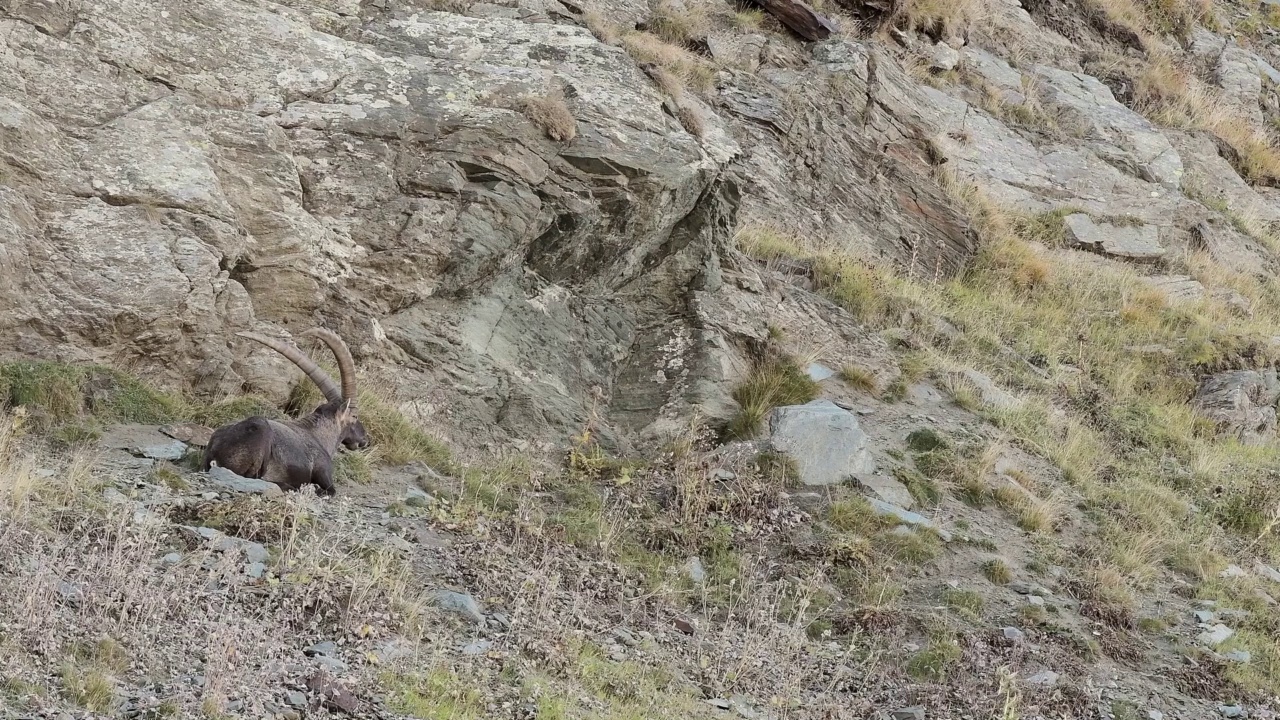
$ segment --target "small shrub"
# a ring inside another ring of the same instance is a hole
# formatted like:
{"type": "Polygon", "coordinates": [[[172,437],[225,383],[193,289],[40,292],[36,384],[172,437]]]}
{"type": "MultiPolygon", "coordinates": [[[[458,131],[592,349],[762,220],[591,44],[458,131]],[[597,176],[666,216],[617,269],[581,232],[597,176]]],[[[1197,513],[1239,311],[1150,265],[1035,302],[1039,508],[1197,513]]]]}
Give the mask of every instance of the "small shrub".
{"type": "Polygon", "coordinates": [[[541,129],[548,138],[561,142],[567,142],[576,138],[576,120],[562,98],[557,96],[527,97],[521,102],[523,113],[533,124],[541,129]]]}
{"type": "Polygon", "coordinates": [[[926,529],[912,529],[900,526],[892,531],[882,535],[882,541],[892,556],[898,561],[912,564],[921,565],[934,560],[942,551],[942,540],[934,533],[926,529]]]}
{"type": "Polygon", "coordinates": [[[951,444],[945,435],[931,428],[922,428],[911,432],[906,439],[907,447],[912,451],[918,453],[927,453],[937,450],[949,448],[951,444]]]}
{"type": "Polygon", "coordinates": [[[710,29],[710,19],[704,6],[696,0],[678,5],[670,0],[662,0],[658,4],[648,22],[649,29],[664,41],[678,45],[688,45],[696,41],[705,39],[710,29]]]}
{"type": "Polygon", "coordinates": [[[340,451],[334,460],[333,471],[335,484],[367,484],[373,480],[373,449],[358,451],[340,451]]]}
{"type": "Polygon", "coordinates": [[[852,533],[863,536],[870,536],[879,530],[889,526],[890,522],[885,518],[876,513],[869,503],[864,498],[853,498],[833,502],[828,511],[828,521],[837,531],[852,533]]]}
{"type": "Polygon", "coordinates": [[[918,472],[906,467],[896,467],[893,472],[895,478],[904,485],[915,500],[922,506],[928,508],[936,507],[941,501],[942,494],[936,483],[918,472]]]}
{"type": "Polygon", "coordinates": [[[989,581],[997,585],[1005,585],[1012,581],[1013,577],[1013,571],[1004,560],[999,558],[993,558],[984,563],[982,567],[984,574],[989,581]]]}
{"type": "Polygon", "coordinates": [[[819,395],[819,386],[797,365],[789,359],[777,359],[759,364],[745,382],[733,391],[733,398],[741,406],[736,416],[730,421],[727,431],[728,437],[735,439],[749,439],[760,431],[769,412],[775,407],[808,403],[819,395]]]}
{"type": "Polygon", "coordinates": [[[844,365],[839,372],[839,378],[854,388],[860,391],[868,393],[873,393],[877,386],[875,373],[867,369],[851,365],[844,365]]]}
{"type": "Polygon", "coordinates": [[[913,677],[920,680],[941,680],[945,678],[950,667],[960,659],[962,654],[960,646],[953,637],[938,636],[932,639],[929,646],[912,657],[907,664],[906,670],[913,677]]]}
{"type": "Polygon", "coordinates": [[[65,698],[78,706],[95,713],[105,713],[111,710],[116,701],[114,685],[104,671],[92,666],[84,667],[71,663],[65,663],[59,672],[65,698]]]}
{"type": "MultiPolygon", "coordinates": [[[[679,81],[682,90],[687,87],[699,92],[704,92],[712,88],[714,77],[712,70],[701,58],[685,49],[667,42],[652,34],[640,32],[628,32],[621,37],[622,47],[639,63],[652,63],[679,81]]],[[[680,93],[672,93],[673,97],[678,97],[680,93]]]]}
{"type": "Polygon", "coordinates": [[[948,607],[965,617],[974,620],[980,619],[984,603],[982,596],[974,591],[948,588],[943,594],[943,600],[948,607]]]}
{"type": "Polygon", "coordinates": [[[150,482],[161,485],[180,492],[188,490],[190,486],[182,473],[170,463],[166,462],[159,462],[152,470],[150,476],[150,482]]]}

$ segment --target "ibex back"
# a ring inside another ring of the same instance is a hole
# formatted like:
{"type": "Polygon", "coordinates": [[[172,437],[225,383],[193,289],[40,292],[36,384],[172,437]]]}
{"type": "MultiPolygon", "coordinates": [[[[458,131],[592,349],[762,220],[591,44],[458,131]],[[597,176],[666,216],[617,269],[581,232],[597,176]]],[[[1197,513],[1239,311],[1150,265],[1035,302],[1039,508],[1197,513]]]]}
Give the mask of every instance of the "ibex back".
{"type": "Polygon", "coordinates": [[[369,441],[365,429],[357,416],[354,362],[348,347],[334,332],[321,328],[314,328],[302,334],[320,338],[336,356],[341,377],[341,387],[335,384],[330,376],[293,344],[245,331],[237,335],[254,340],[280,353],[297,365],[322,391],[327,401],[307,416],[297,420],[281,421],[256,416],[219,428],[213,433],[204,453],[203,467],[206,471],[215,464],[244,477],[267,480],[287,490],[296,490],[309,483],[316,484],[323,495],[334,495],[333,459],[340,445],[353,449],[368,447],[369,441]]]}

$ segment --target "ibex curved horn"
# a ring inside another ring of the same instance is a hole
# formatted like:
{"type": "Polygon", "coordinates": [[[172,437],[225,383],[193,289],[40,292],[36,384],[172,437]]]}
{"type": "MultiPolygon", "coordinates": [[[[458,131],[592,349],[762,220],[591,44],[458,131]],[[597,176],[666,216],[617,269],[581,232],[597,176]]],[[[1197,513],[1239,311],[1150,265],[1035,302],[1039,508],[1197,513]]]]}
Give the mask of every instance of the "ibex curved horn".
{"type": "Polygon", "coordinates": [[[302,335],[312,336],[320,339],[328,346],[335,356],[338,364],[341,378],[341,398],[347,401],[354,407],[356,399],[356,382],[354,361],[348,345],[335,333],[327,329],[318,327],[303,332],[302,335]]]}
{"type": "MultiPolygon", "coordinates": [[[[297,365],[317,386],[330,403],[344,398],[342,392],[329,375],[295,345],[277,339],[246,331],[237,333],[239,336],[254,340],[276,351],[297,365]]],[[[344,368],[344,385],[347,373],[344,368]]]]}

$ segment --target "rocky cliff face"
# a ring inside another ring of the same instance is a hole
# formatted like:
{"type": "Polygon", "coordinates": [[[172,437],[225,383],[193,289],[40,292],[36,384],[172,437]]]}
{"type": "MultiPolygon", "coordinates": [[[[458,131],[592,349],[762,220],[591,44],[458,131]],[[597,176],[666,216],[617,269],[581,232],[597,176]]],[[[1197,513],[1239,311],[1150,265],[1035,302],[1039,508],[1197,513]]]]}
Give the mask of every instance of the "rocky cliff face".
{"type": "Polygon", "coordinates": [[[246,385],[280,393],[289,367],[233,335],[248,328],[277,333],[321,323],[344,333],[364,367],[395,367],[407,393],[446,409],[447,425],[486,437],[560,438],[581,426],[594,403],[612,439],[653,437],[698,405],[715,417],[729,412],[728,389],[748,365],[752,340],[765,334],[758,279],[732,254],[731,237],[742,216],[778,218],[804,231],[831,227],[868,252],[949,276],[962,267],[974,243],[965,221],[928,178],[927,124],[915,106],[925,104],[900,69],[866,45],[837,38],[786,66],[756,73],[730,68],[715,76],[723,111],[710,114],[698,138],[671,113],[672,103],[629,55],[580,27],[581,12],[555,2],[473,9],[471,16],[401,4],[235,2],[208,4],[14,2],[3,5],[0,148],[4,351],[21,355],[125,364],[208,395],[238,393],[246,385]],[[524,99],[562,96],[575,120],[572,140],[553,140],[520,109],[524,99]]]}

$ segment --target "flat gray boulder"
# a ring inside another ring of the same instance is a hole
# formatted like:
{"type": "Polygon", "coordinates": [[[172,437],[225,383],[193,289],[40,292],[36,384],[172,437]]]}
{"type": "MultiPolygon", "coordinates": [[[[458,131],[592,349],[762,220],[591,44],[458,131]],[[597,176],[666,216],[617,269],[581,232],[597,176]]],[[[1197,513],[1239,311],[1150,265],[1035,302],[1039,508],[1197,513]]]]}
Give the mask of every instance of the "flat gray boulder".
{"type": "Polygon", "coordinates": [[[1066,216],[1065,221],[1068,237],[1078,245],[1099,251],[1108,255],[1135,260],[1152,260],[1164,256],[1165,250],[1159,241],[1159,232],[1156,226],[1147,224],[1137,225],[1118,225],[1096,222],[1086,214],[1078,213],[1066,216]]]}
{"type": "Polygon", "coordinates": [[[868,438],[859,426],[857,416],[827,400],[816,400],[806,404],[775,408],[770,417],[770,444],[775,451],[787,454],[795,460],[801,480],[805,485],[818,486],[837,484],[848,478],[872,472],[875,466],[868,448],[868,438]]]}
{"type": "Polygon", "coordinates": [[[274,495],[283,493],[281,488],[273,483],[264,480],[247,478],[239,475],[223,467],[212,466],[207,473],[208,479],[218,488],[227,492],[274,495]]]}

